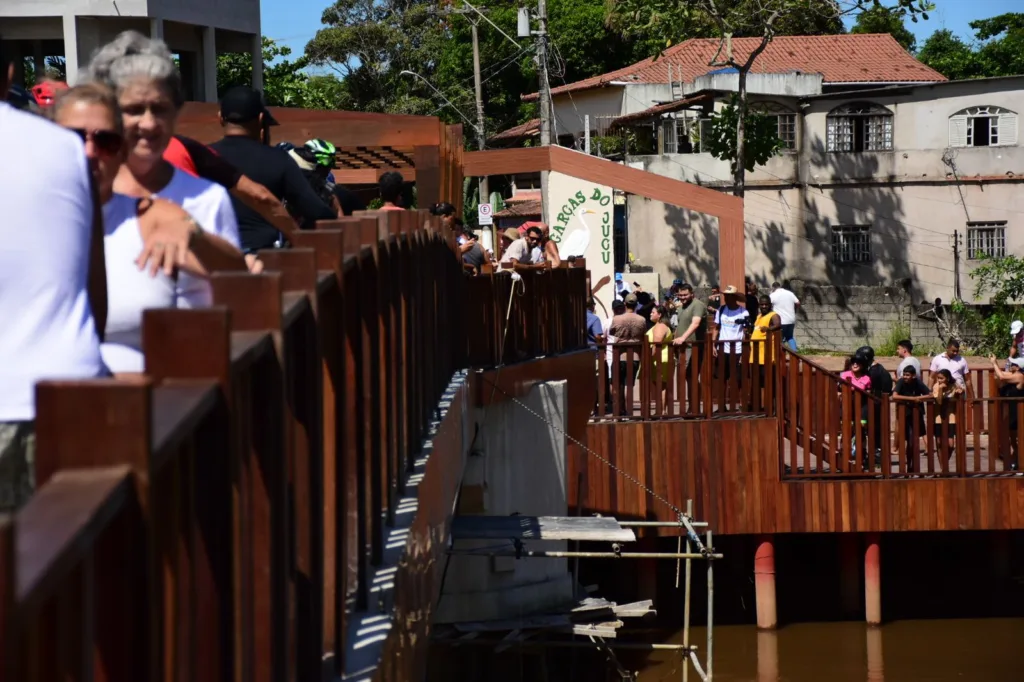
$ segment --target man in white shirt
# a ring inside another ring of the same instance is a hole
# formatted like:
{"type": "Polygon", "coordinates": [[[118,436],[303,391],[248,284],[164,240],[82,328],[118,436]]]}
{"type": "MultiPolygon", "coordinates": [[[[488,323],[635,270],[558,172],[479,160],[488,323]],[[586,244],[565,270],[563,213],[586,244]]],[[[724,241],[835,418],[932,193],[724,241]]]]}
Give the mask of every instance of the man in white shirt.
{"type": "MultiPolygon", "coordinates": [[[[16,110],[0,99],[0,203],[4,212],[0,230],[0,354],[0,511],[12,511],[26,502],[34,487],[34,391],[36,382],[51,379],[85,379],[106,374],[100,357],[100,334],[105,320],[106,302],[102,218],[80,137],[36,116],[16,110]]],[[[0,92],[6,96],[7,88],[0,77],[0,92]]]]}
{"type": "Polygon", "coordinates": [[[788,346],[793,352],[797,351],[797,346],[794,335],[796,318],[796,310],[800,305],[800,301],[794,293],[778,283],[774,281],[770,297],[773,309],[779,316],[781,325],[782,344],[788,346]]]}
{"type": "Polygon", "coordinates": [[[615,297],[624,300],[626,296],[632,292],[632,288],[624,279],[623,273],[615,273],[615,297]]]}

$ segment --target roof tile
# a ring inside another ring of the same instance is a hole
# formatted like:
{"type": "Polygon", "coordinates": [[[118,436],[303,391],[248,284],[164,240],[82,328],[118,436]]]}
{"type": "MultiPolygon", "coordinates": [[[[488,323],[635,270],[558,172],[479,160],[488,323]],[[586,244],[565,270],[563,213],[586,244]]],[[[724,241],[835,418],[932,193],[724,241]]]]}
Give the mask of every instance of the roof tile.
{"type": "MultiPolygon", "coordinates": [[[[934,82],[947,80],[943,75],[918,61],[888,34],[848,34],[820,36],[780,36],[775,38],[754,62],[751,73],[783,73],[788,72],[821,73],[825,83],[884,82],[934,82]]],[[[568,84],[552,89],[552,95],[606,86],[612,82],[668,83],[671,64],[673,80],[690,82],[714,69],[709,64],[719,48],[721,40],[713,38],[687,40],[667,50],[658,58],[651,58],[609,73],[568,84]]],[[[760,38],[735,38],[732,43],[736,57],[743,60],[760,42],[760,38]]],[[[537,99],[537,93],[524,96],[525,100],[537,99]]]]}

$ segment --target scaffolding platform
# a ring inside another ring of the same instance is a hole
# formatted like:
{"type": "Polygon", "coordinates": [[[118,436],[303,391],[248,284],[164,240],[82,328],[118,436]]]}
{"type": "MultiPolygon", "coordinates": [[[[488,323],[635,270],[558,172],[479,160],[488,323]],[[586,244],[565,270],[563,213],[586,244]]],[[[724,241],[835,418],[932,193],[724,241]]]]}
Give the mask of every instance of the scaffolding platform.
{"type": "Polygon", "coordinates": [[[476,539],[484,540],[563,541],[636,542],[635,532],[627,528],[623,528],[617,520],[611,517],[501,516],[457,516],[452,521],[451,536],[455,540],[476,539]]]}

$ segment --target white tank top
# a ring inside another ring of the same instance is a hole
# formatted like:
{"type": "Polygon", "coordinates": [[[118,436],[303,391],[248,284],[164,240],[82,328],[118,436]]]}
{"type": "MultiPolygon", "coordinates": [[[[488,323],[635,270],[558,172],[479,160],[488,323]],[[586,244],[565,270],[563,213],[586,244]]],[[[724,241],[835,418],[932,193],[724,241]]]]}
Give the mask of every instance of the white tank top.
{"type": "Polygon", "coordinates": [[[37,116],[20,112],[0,101],[0,422],[33,420],[35,416],[34,387],[39,380],[92,378],[105,374],[87,290],[93,209],[88,170],[80,138],[37,116]]]}
{"type": "MultiPolygon", "coordinates": [[[[213,293],[207,280],[182,273],[176,279],[161,273],[152,278],[147,270],[140,271],[135,262],[143,247],[137,215],[137,199],[116,194],[104,205],[105,247],[108,299],[108,317],[106,337],[102,347],[103,360],[113,372],[144,372],[144,358],[141,347],[141,329],[143,310],[150,308],[193,308],[210,306],[213,293]]],[[[182,205],[204,230],[216,234],[238,247],[238,232],[234,214],[227,192],[217,185],[176,170],[171,182],[156,195],[182,205]]]]}

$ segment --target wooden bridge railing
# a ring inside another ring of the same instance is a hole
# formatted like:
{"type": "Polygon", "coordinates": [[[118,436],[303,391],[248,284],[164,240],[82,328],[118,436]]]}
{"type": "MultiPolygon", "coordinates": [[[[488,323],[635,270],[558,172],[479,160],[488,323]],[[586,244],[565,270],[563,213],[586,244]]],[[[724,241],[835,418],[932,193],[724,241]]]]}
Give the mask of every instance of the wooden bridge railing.
{"type": "Polygon", "coordinates": [[[586,347],[585,323],[589,273],[583,268],[561,267],[548,270],[525,270],[515,274],[521,279],[514,279],[511,272],[505,271],[468,278],[465,304],[469,364],[473,366],[492,366],[511,363],[586,347]]]}
{"type": "Polygon", "coordinates": [[[333,675],[360,670],[376,680],[405,680],[421,665],[445,547],[446,526],[458,488],[465,446],[459,369],[466,365],[465,281],[451,235],[438,233],[422,212],[394,212],[333,221],[297,238],[296,249],[262,253],[266,274],[214,274],[214,308],[199,310],[151,310],[144,313],[145,377],[40,384],[37,388],[37,492],[15,518],[0,521],[0,660],[2,680],[309,680],[320,676],[325,653],[333,662],[333,675]],[[386,627],[365,628],[366,617],[386,618],[395,609],[404,616],[386,627]],[[379,654],[350,656],[357,639],[363,645],[379,640],[379,654]]]}
{"type": "MultiPolygon", "coordinates": [[[[786,350],[782,360],[782,446],[779,466],[784,479],[833,478],[901,478],[912,476],[957,477],[1003,475],[1013,473],[1024,438],[1016,426],[1024,420],[1024,399],[1000,398],[995,374],[987,370],[972,370],[968,376],[971,390],[944,408],[934,401],[908,402],[891,395],[876,396],[850,387],[835,374],[808,359],[786,350]]],[[[930,373],[925,369],[923,379],[927,384],[930,373]]]]}
{"type": "Polygon", "coordinates": [[[685,344],[654,344],[648,341],[599,344],[597,351],[597,396],[594,418],[598,420],[627,421],[669,419],[706,419],[743,416],[775,416],[778,402],[778,379],[774,359],[780,356],[780,338],[771,338],[765,341],[713,342],[709,339],[685,344]]]}

